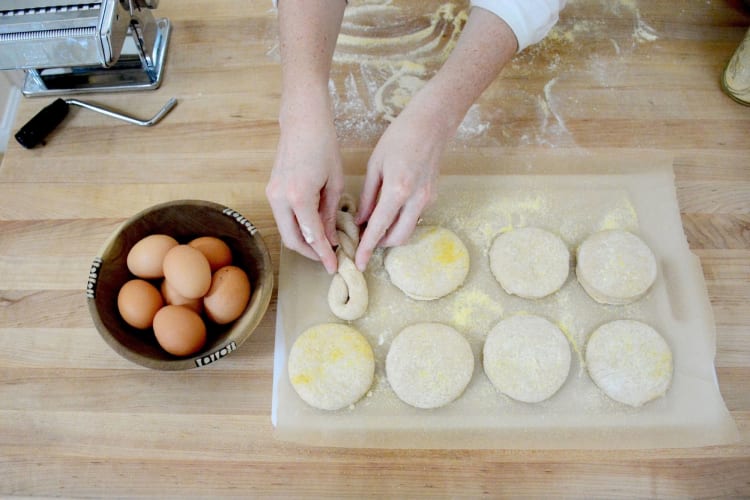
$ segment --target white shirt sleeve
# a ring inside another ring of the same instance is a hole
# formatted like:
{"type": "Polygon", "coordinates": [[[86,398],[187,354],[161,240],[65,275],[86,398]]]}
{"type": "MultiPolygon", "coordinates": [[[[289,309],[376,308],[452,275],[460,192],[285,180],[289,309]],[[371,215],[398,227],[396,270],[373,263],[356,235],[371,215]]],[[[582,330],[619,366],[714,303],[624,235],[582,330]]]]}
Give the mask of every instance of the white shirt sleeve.
{"type": "Polygon", "coordinates": [[[559,13],[564,7],[567,0],[472,0],[471,5],[485,9],[497,15],[507,23],[514,33],[518,43],[518,52],[542,40],[558,20],[559,13]]]}

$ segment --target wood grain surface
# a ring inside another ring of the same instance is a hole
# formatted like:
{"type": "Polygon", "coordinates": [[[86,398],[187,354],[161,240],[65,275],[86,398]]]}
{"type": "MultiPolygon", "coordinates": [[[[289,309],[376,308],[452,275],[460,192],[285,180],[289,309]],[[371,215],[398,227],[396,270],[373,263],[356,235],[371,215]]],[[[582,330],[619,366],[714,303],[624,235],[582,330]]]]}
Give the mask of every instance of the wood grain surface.
{"type": "MultiPolygon", "coordinates": [[[[147,130],[76,108],[43,147],[26,151],[11,143],[0,167],[0,495],[87,497],[126,496],[363,497],[463,496],[750,497],[750,108],[735,103],[720,91],[720,74],[750,25],[750,14],[740,2],[657,0],[569,0],[558,25],[545,41],[519,54],[471,110],[449,148],[451,154],[515,155],[528,161],[570,151],[625,153],[656,149],[672,156],[685,235],[703,267],[717,327],[716,369],[722,394],[741,432],[741,441],[731,446],[679,449],[617,451],[421,450],[371,450],[300,447],[273,439],[270,417],[276,299],[255,333],[237,352],[208,367],[176,373],[150,372],[119,357],[97,334],[86,307],[84,291],[90,263],[117,224],[143,208],[172,199],[197,198],[229,205],[244,214],[261,230],[277,267],[280,241],[264,192],[279,133],[277,118],[280,80],[275,15],[270,1],[162,1],[156,15],[169,17],[174,27],[164,85],[155,92],[85,96],[89,100],[147,118],[173,95],[180,103],[163,122],[147,130]]],[[[331,82],[341,143],[345,151],[370,151],[387,124],[375,106],[377,90],[413,55],[408,53],[379,67],[338,57],[331,82]]],[[[400,2],[401,15],[430,16],[440,2],[400,2]]],[[[16,130],[50,100],[25,98],[19,107],[16,130]]],[[[348,32],[362,35],[362,18],[351,2],[348,32]]],[[[399,36],[426,23],[405,23],[388,36],[399,36]]],[[[444,173],[472,173],[470,164],[447,168],[444,173]]],[[[363,174],[365,164],[349,162],[347,173],[363,174]]]]}

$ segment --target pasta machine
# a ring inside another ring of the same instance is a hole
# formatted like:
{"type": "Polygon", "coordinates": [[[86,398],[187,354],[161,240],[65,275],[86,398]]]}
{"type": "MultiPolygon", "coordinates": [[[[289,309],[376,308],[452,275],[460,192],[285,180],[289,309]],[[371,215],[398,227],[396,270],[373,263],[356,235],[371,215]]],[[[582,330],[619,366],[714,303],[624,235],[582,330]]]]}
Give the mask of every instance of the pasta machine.
{"type": "Polygon", "coordinates": [[[101,91],[126,91],[158,88],[162,81],[170,29],[169,19],[164,18],[156,19],[151,12],[158,7],[158,0],[0,0],[0,70],[25,70],[25,76],[22,91],[25,96],[55,95],[101,91]]]}

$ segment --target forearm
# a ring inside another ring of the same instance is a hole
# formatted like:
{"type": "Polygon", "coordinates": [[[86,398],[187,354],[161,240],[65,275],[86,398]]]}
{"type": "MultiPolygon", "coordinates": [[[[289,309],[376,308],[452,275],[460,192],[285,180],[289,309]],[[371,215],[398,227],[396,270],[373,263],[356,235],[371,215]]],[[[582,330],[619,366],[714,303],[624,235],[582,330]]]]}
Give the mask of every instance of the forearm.
{"type": "Polygon", "coordinates": [[[442,124],[442,132],[449,138],[453,135],[470,107],[497,76],[501,70],[516,52],[518,45],[513,32],[505,22],[494,14],[482,8],[473,7],[465,27],[453,51],[442,67],[414,99],[419,106],[432,106],[438,122],[442,124]]]}
{"type": "Polygon", "coordinates": [[[329,104],[328,84],[332,58],[343,15],[346,0],[280,0],[278,9],[280,49],[282,73],[282,103],[280,117],[281,125],[287,119],[299,119],[309,112],[320,113],[329,104]]]}

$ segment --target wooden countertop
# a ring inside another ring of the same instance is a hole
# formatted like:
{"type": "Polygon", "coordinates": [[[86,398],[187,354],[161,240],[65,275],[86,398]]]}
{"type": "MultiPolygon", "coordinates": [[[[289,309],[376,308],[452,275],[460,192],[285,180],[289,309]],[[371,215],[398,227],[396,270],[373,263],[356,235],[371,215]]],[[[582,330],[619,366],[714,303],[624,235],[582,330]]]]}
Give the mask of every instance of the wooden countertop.
{"type": "MultiPolygon", "coordinates": [[[[231,356],[205,368],[176,373],[151,372],[122,359],[99,338],[87,311],[84,290],[91,260],[120,221],[143,208],[169,199],[198,198],[224,203],[245,214],[260,228],[278,266],[279,238],[263,192],[278,138],[279,66],[275,59],[275,15],[268,2],[186,0],[162,3],[156,14],[169,17],[174,27],[164,85],[157,92],[91,96],[87,99],[149,117],[171,96],[179,98],[179,106],[158,126],[144,130],[76,108],[44,147],[29,151],[11,143],[0,168],[0,494],[79,497],[130,496],[372,496],[586,495],[595,497],[698,496],[750,496],[750,129],[750,109],[732,101],[719,90],[720,73],[750,24],[739,2],[622,1],[570,0],[558,26],[546,41],[517,56],[471,112],[450,148],[451,152],[548,157],[569,151],[624,152],[658,150],[672,155],[684,230],[691,248],[700,258],[717,323],[717,374],[723,396],[740,430],[742,440],[733,446],[635,451],[526,451],[368,450],[300,447],[273,439],[270,415],[276,302],[250,340],[231,356]]],[[[332,75],[343,147],[348,150],[371,149],[385,123],[373,112],[374,86],[403,67],[338,62],[332,75]]],[[[29,99],[20,103],[16,129],[50,101],[29,99]]],[[[363,164],[349,165],[349,173],[363,173],[363,164]]],[[[445,173],[471,173],[458,167],[445,173]]]]}

